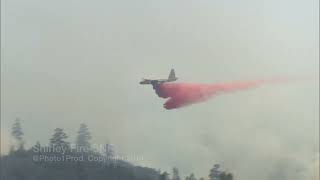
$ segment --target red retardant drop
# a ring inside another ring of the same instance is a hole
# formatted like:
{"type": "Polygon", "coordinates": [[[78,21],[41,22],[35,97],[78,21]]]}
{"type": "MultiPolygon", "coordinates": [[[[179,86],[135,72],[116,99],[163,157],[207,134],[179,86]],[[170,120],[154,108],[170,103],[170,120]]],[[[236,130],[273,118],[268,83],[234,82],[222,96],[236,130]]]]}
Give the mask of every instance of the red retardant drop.
{"type": "Polygon", "coordinates": [[[164,108],[169,109],[174,109],[186,106],[188,105],[205,101],[216,95],[220,93],[229,92],[251,88],[253,88],[266,83],[283,82],[288,79],[273,79],[271,80],[261,80],[251,81],[233,82],[229,83],[207,84],[185,83],[172,83],[154,84],[153,87],[157,95],[162,98],[170,98],[164,103],[164,108]]]}

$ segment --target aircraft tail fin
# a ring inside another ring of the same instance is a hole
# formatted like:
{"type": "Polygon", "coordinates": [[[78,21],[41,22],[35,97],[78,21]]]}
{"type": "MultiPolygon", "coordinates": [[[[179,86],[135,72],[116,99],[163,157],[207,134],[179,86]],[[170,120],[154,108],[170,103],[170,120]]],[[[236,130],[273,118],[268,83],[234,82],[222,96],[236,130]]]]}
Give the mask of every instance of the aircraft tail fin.
{"type": "Polygon", "coordinates": [[[171,69],[168,79],[169,80],[175,80],[176,78],[174,69],[171,69]]]}

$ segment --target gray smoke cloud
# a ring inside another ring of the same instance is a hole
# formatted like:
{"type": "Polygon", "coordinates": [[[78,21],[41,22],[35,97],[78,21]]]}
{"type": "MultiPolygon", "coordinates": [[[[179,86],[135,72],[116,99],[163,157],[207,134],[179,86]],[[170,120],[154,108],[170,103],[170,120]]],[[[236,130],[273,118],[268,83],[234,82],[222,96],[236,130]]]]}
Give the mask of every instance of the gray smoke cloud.
{"type": "MultiPolygon", "coordinates": [[[[118,154],[134,155],[143,155],[144,159],[135,163],[169,171],[173,167],[179,167],[182,174],[194,172],[198,176],[207,177],[209,170],[215,162],[234,173],[237,180],[270,180],[319,179],[316,172],[319,162],[319,120],[319,86],[317,78],[319,71],[319,34],[319,2],[315,0],[297,1],[267,1],[247,0],[239,2],[223,1],[128,1],[54,1],[32,0],[26,1],[10,0],[2,3],[1,76],[1,137],[9,137],[11,124],[16,117],[21,117],[24,128],[28,147],[38,140],[43,144],[47,143],[55,126],[64,128],[72,141],[80,123],[87,123],[92,133],[94,143],[114,143],[118,154]],[[178,110],[166,111],[162,108],[163,100],[157,97],[151,87],[138,85],[140,78],[165,78],[170,68],[174,68],[181,82],[211,83],[253,79],[266,79],[274,77],[287,77],[314,76],[316,80],[261,87],[246,91],[218,96],[205,104],[198,104],[178,110]]],[[[1,140],[1,150],[8,149],[10,142],[1,140]]]]}

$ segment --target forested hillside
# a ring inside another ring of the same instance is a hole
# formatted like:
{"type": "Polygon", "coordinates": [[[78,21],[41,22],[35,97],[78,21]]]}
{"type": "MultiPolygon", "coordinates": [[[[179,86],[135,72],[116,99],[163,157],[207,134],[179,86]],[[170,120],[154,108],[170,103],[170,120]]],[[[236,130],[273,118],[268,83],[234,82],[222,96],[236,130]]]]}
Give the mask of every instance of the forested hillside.
{"type": "MultiPolygon", "coordinates": [[[[121,157],[117,156],[113,149],[111,144],[107,144],[98,148],[90,144],[91,136],[88,128],[85,124],[81,124],[78,132],[76,140],[73,144],[68,141],[68,136],[62,128],[56,128],[53,133],[52,138],[49,139],[48,145],[42,145],[38,142],[30,148],[25,148],[25,143],[24,134],[22,129],[20,120],[18,118],[12,126],[12,136],[15,140],[15,144],[11,146],[10,151],[8,155],[1,156],[1,180],[89,180],[183,180],[197,180],[196,176],[192,173],[184,178],[180,177],[178,168],[173,168],[171,173],[163,172],[152,168],[136,166],[126,161],[121,157]]],[[[234,175],[219,170],[219,165],[215,165],[210,171],[207,179],[212,180],[232,180],[234,175]]],[[[203,180],[206,178],[199,178],[199,180],[203,180]]]]}

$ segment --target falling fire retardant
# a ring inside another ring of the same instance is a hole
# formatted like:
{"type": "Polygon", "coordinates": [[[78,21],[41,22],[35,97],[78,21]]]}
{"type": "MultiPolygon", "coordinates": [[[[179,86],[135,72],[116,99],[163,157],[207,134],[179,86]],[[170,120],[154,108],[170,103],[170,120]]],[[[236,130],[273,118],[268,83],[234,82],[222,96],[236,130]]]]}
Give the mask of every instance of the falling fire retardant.
{"type": "Polygon", "coordinates": [[[164,108],[169,109],[174,109],[186,106],[188,105],[205,101],[221,93],[232,92],[238,90],[242,90],[257,87],[263,84],[268,83],[278,83],[287,81],[289,79],[271,79],[269,80],[242,81],[226,83],[208,84],[186,83],[171,83],[153,84],[153,88],[159,97],[169,99],[163,104],[164,108]]]}

